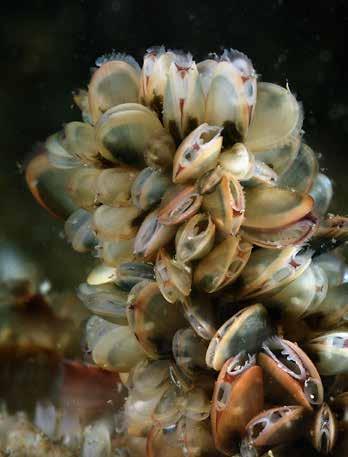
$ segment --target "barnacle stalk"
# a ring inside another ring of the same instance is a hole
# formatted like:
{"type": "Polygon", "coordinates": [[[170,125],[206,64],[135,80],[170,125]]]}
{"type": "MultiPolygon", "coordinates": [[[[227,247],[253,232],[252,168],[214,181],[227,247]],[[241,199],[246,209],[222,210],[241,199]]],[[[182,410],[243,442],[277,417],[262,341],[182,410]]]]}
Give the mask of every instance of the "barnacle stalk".
{"type": "MultiPolygon", "coordinates": [[[[55,215],[64,219],[67,239],[79,253],[90,252],[100,260],[77,291],[82,302],[93,314],[87,322],[85,339],[91,361],[109,371],[118,372],[129,393],[123,411],[124,429],[116,445],[117,455],[162,456],[205,456],[232,455],[252,456],[283,449],[297,440],[306,440],[322,453],[330,453],[341,436],[335,401],[323,388],[333,384],[334,376],[348,375],[348,350],[346,270],[338,245],[348,239],[346,217],[327,215],[332,195],[331,179],[320,173],[316,153],[306,145],[302,130],[303,108],[289,88],[258,80],[253,64],[242,52],[231,49],[196,64],[191,54],[153,46],[146,52],[142,70],[132,57],[114,53],[99,59],[87,91],[81,90],[75,100],[82,111],[83,122],[72,122],[51,137],[27,168],[27,183],[38,202],[55,215]]],[[[84,433],[103,437],[104,444],[93,448],[94,455],[112,456],[107,422],[100,421],[84,433]]]]}

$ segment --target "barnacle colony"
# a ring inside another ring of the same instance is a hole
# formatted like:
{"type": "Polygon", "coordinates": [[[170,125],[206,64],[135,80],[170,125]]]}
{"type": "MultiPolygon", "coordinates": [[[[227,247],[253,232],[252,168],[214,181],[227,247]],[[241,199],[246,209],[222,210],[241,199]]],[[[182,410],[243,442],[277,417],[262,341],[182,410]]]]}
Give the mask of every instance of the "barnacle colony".
{"type": "Polygon", "coordinates": [[[289,89],[258,80],[250,59],[234,49],[195,64],[191,55],[159,48],[148,49],[142,69],[130,56],[113,54],[98,60],[87,90],[80,90],[74,97],[82,112],[83,122],[72,122],[46,140],[45,146],[27,167],[27,182],[34,196],[46,209],[65,220],[65,235],[77,252],[92,252],[101,260],[78,290],[79,297],[94,315],[87,322],[85,339],[92,361],[105,369],[119,372],[130,391],[124,407],[124,439],[118,447],[118,455],[177,456],[230,455],[255,456],[271,450],[286,454],[298,440],[310,440],[317,451],[326,454],[334,448],[340,429],[347,428],[346,418],[339,421],[335,397],[347,391],[348,354],[346,267],[337,250],[325,253],[347,238],[347,220],[340,216],[326,216],[332,195],[331,181],[319,171],[316,155],[302,139],[303,109],[289,89]],[[322,376],[328,389],[324,393],[322,376]]]}

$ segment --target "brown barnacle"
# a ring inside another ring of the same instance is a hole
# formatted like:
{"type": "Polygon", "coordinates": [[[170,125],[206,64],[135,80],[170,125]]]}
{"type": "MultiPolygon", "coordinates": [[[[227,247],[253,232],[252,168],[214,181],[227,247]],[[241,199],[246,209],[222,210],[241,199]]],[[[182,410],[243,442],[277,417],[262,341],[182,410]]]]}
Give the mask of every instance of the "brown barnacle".
{"type": "Polygon", "coordinates": [[[176,225],[184,222],[198,212],[202,202],[202,197],[193,185],[186,186],[180,185],[175,185],[167,190],[163,198],[159,209],[158,220],[161,224],[168,226],[176,225]]]}
{"type": "MultiPolygon", "coordinates": [[[[321,405],[323,401],[324,392],[322,383],[318,372],[314,364],[299,346],[292,342],[277,337],[273,337],[263,343],[258,358],[260,364],[270,378],[278,384],[282,389],[282,397],[285,391],[290,397],[290,398],[308,410],[312,410],[314,406],[321,405]]],[[[272,395],[276,393],[272,387],[272,395]]]]}
{"type": "Polygon", "coordinates": [[[280,406],[263,411],[252,419],[246,426],[246,441],[256,448],[270,447],[279,444],[290,442],[303,435],[304,429],[304,421],[306,414],[306,410],[301,406],[280,406]]]}
{"type": "Polygon", "coordinates": [[[244,220],[245,209],[245,202],[243,189],[238,180],[231,175],[227,176],[223,175],[220,181],[210,193],[204,194],[203,203],[203,207],[211,216],[218,229],[225,235],[236,235],[238,232],[244,220]]]}
{"type": "Polygon", "coordinates": [[[312,443],[314,447],[319,453],[327,455],[331,453],[335,445],[337,438],[337,434],[338,430],[337,423],[335,416],[331,409],[327,403],[323,403],[318,411],[315,413],[310,430],[310,438],[312,443]]]}
{"type": "Polygon", "coordinates": [[[211,411],[211,421],[212,429],[215,445],[218,450],[226,455],[234,455],[236,448],[238,442],[245,432],[245,428],[249,421],[261,411],[263,407],[263,376],[261,367],[256,365],[256,357],[242,351],[225,362],[220,372],[214,388],[211,411]]]}

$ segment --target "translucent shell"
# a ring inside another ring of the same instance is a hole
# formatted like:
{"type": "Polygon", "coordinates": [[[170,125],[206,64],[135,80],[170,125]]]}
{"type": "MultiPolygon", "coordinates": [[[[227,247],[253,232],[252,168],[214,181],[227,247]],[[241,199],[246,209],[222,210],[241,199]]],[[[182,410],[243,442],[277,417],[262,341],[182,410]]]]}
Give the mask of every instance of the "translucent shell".
{"type": "Polygon", "coordinates": [[[176,54],[169,68],[168,77],[165,90],[163,108],[163,118],[164,124],[172,135],[176,142],[180,141],[196,127],[201,124],[204,120],[205,101],[197,67],[190,54],[176,54]]]}
{"type": "Polygon", "coordinates": [[[179,440],[178,439],[178,424],[174,424],[168,427],[163,427],[159,425],[152,428],[150,432],[147,436],[147,452],[146,457],[160,457],[164,456],[171,457],[185,457],[179,440]]]}
{"type": "Polygon", "coordinates": [[[174,141],[172,137],[167,130],[163,130],[158,132],[153,136],[151,140],[146,146],[144,152],[144,156],[146,164],[151,168],[158,169],[163,171],[171,168],[173,163],[173,158],[175,153],[176,147],[174,141]]]}
{"type": "Polygon", "coordinates": [[[169,303],[164,299],[156,282],[152,281],[143,281],[134,286],[129,294],[128,301],[127,315],[129,324],[141,345],[148,356],[155,359],[167,356],[171,354],[172,339],[176,331],[184,326],[185,321],[179,303],[169,303]]]}
{"type": "Polygon", "coordinates": [[[280,310],[282,314],[294,317],[295,318],[302,318],[315,313],[320,309],[321,302],[323,301],[327,293],[328,287],[328,281],[325,272],[317,265],[312,264],[295,279],[292,282],[275,294],[267,297],[267,302],[280,310]]]}
{"type": "Polygon", "coordinates": [[[319,319],[317,324],[319,328],[327,329],[336,328],[347,323],[348,319],[348,285],[346,282],[335,287],[331,287],[329,288],[325,297],[316,311],[317,311],[319,319]]]}
{"type": "Polygon", "coordinates": [[[262,82],[257,84],[257,101],[254,116],[249,129],[246,143],[246,147],[256,154],[256,158],[258,158],[257,153],[282,147],[291,143],[297,136],[301,130],[303,119],[302,107],[296,100],[289,90],[275,84],[262,82]]]}
{"type": "Polygon", "coordinates": [[[141,360],[146,356],[133,333],[128,326],[120,326],[107,321],[97,316],[93,316],[87,321],[86,332],[86,339],[88,347],[91,351],[91,355],[95,363],[102,368],[112,371],[127,372],[141,360]]]}
{"type": "Polygon", "coordinates": [[[299,192],[308,193],[311,189],[314,183],[319,170],[318,162],[312,149],[303,143],[302,144],[297,156],[290,168],[278,178],[277,185],[281,187],[287,187],[295,190],[299,192]]]}
{"type": "MultiPolygon", "coordinates": [[[[197,421],[190,419],[187,417],[182,417],[178,423],[178,439],[182,447],[182,456],[195,455],[216,457],[217,455],[212,436],[209,422],[205,421],[197,421]]],[[[166,453],[165,455],[169,457],[166,453]]]]}
{"type": "Polygon", "coordinates": [[[125,262],[129,262],[133,260],[135,256],[133,251],[134,249],[134,238],[129,239],[120,239],[116,241],[101,241],[97,248],[98,252],[98,257],[102,259],[105,264],[112,267],[115,267],[125,262]]]}
{"type": "Polygon", "coordinates": [[[316,413],[312,423],[310,433],[311,441],[315,449],[322,454],[329,454],[333,449],[337,440],[338,430],[337,422],[335,416],[327,403],[323,403],[319,410],[316,413]]]}
{"type": "Polygon", "coordinates": [[[132,186],[132,200],[134,205],[138,208],[143,210],[147,210],[160,201],[167,189],[171,185],[171,181],[169,177],[158,170],[154,170],[148,167],[141,171],[135,180],[132,186]]]}
{"type": "Polygon", "coordinates": [[[218,371],[221,369],[226,360],[242,351],[249,353],[254,353],[258,351],[264,340],[270,336],[271,332],[268,322],[267,311],[261,304],[256,304],[245,308],[234,315],[221,326],[210,343],[206,355],[206,364],[210,367],[218,371]]]}
{"type": "Polygon", "coordinates": [[[246,202],[245,219],[243,223],[243,227],[262,230],[271,230],[277,228],[285,227],[305,217],[313,209],[313,199],[306,194],[302,194],[277,187],[265,187],[246,189],[246,202]]]}
{"type": "Polygon", "coordinates": [[[110,455],[112,450],[112,443],[111,438],[113,431],[113,423],[105,418],[100,418],[88,425],[84,430],[84,436],[83,445],[81,451],[81,457],[90,457],[92,456],[99,457],[110,455]]]}
{"type": "Polygon", "coordinates": [[[241,286],[239,292],[239,297],[245,299],[272,293],[285,286],[295,279],[307,269],[311,262],[311,257],[312,253],[309,249],[303,251],[302,247],[290,246],[281,250],[258,249],[253,252],[241,276],[241,286]]]}
{"type": "Polygon", "coordinates": [[[109,168],[102,170],[97,179],[96,186],[96,197],[97,201],[103,204],[114,207],[123,206],[132,206],[131,197],[131,189],[135,179],[137,178],[138,171],[134,169],[122,166],[114,168],[109,168]]]}
{"type": "Polygon", "coordinates": [[[326,376],[347,373],[348,369],[348,331],[344,328],[326,332],[310,340],[306,345],[306,347],[316,360],[316,365],[320,374],[326,376]]]}
{"type": "Polygon", "coordinates": [[[216,60],[211,59],[207,59],[203,61],[202,61],[197,64],[197,69],[200,75],[201,82],[203,91],[205,96],[206,97],[209,91],[215,68],[218,63],[216,60]]]}
{"type": "Polygon", "coordinates": [[[108,266],[104,264],[97,264],[88,275],[86,280],[89,285],[93,286],[97,286],[105,284],[112,282],[114,282],[116,278],[116,268],[108,266]]]}
{"type": "Polygon", "coordinates": [[[197,181],[197,187],[200,193],[200,194],[205,195],[204,194],[212,192],[217,184],[221,181],[222,177],[225,173],[222,167],[218,165],[217,165],[216,169],[210,170],[200,177],[197,181]]]}
{"type": "Polygon", "coordinates": [[[118,286],[124,290],[129,291],[138,283],[144,280],[153,280],[154,276],[153,265],[149,263],[135,262],[127,262],[119,265],[116,270],[116,275],[115,282],[118,286]]]}
{"type": "Polygon", "coordinates": [[[203,205],[204,209],[210,214],[216,226],[220,230],[226,235],[236,235],[244,219],[245,203],[243,190],[239,182],[232,176],[226,176],[224,175],[216,186],[212,192],[204,194],[203,205]]]}
{"type": "Polygon", "coordinates": [[[261,411],[263,407],[263,377],[261,368],[255,365],[255,357],[251,357],[242,352],[231,358],[226,361],[223,366],[216,381],[212,400],[211,417],[211,422],[215,445],[217,449],[227,455],[235,455],[238,440],[244,435],[247,423],[261,411]]]}
{"type": "Polygon", "coordinates": [[[176,226],[164,225],[159,221],[159,209],[156,209],[148,214],[142,223],[136,235],[134,246],[134,250],[135,254],[140,255],[147,259],[153,257],[161,247],[165,246],[168,243],[174,238],[176,230],[176,226]]]}
{"type": "Polygon", "coordinates": [[[66,221],[64,226],[64,230],[68,241],[71,243],[74,250],[81,253],[90,251],[96,246],[98,241],[96,237],[92,228],[92,215],[87,211],[83,209],[79,209],[71,214],[66,221]]]}
{"type": "Polygon", "coordinates": [[[300,406],[281,406],[264,411],[252,419],[246,426],[246,440],[251,444],[256,447],[272,446],[292,441],[303,434],[304,427],[305,409],[300,406]]]}
{"type": "Polygon", "coordinates": [[[240,237],[229,236],[215,247],[199,262],[194,271],[194,282],[197,287],[206,292],[211,293],[215,292],[225,287],[235,281],[242,271],[249,259],[252,248],[251,244],[240,239],[240,237]]]}
{"type": "Polygon", "coordinates": [[[38,153],[29,163],[26,168],[25,175],[27,184],[32,194],[39,204],[57,218],[65,219],[78,208],[71,198],[66,189],[67,183],[71,175],[71,171],[67,170],[61,170],[56,168],[51,165],[45,153],[38,153]]]}
{"type": "Polygon", "coordinates": [[[90,114],[88,98],[88,94],[87,90],[83,89],[80,88],[75,91],[73,91],[73,99],[76,105],[81,111],[82,118],[85,123],[87,123],[91,124],[92,122],[91,116],[90,114]]]}
{"type": "Polygon", "coordinates": [[[294,162],[296,158],[302,143],[302,139],[300,134],[291,139],[288,144],[281,146],[268,150],[255,152],[254,150],[253,153],[256,159],[265,163],[271,168],[272,168],[277,175],[280,175],[286,172],[291,166],[294,162]]]}
{"type": "Polygon", "coordinates": [[[231,53],[225,53],[214,69],[206,101],[206,110],[205,119],[209,124],[223,126],[224,128],[224,135],[228,144],[232,144],[237,141],[243,141],[247,134],[249,125],[251,120],[256,99],[256,75],[250,61],[242,54],[237,55],[236,50],[231,53]]]}
{"type": "Polygon", "coordinates": [[[210,413],[211,400],[210,396],[204,389],[199,387],[195,387],[195,388],[187,392],[185,396],[185,409],[184,413],[185,417],[195,421],[201,422],[208,418],[210,413]]]}
{"type": "Polygon", "coordinates": [[[94,129],[91,125],[84,122],[78,122],[74,121],[69,123],[64,126],[64,135],[63,144],[65,147],[72,155],[83,163],[93,165],[99,165],[100,157],[95,140],[95,134],[94,129]]]}
{"type": "Polygon", "coordinates": [[[209,341],[215,334],[217,330],[217,319],[215,306],[211,300],[200,294],[193,294],[193,296],[187,297],[183,304],[184,306],[184,313],[187,320],[198,335],[203,339],[209,341]]]}
{"type": "Polygon", "coordinates": [[[24,253],[11,243],[5,242],[3,239],[0,244],[0,305],[7,305],[12,304],[17,305],[26,303],[38,292],[40,284],[40,273],[38,269],[38,265],[24,255],[24,253]]]}
{"type": "Polygon", "coordinates": [[[168,382],[170,362],[169,360],[147,360],[149,359],[139,362],[134,368],[131,373],[131,380],[132,386],[136,391],[144,396],[156,394],[156,390],[161,388],[168,382]]]}
{"type": "Polygon", "coordinates": [[[95,124],[102,115],[111,107],[125,103],[138,102],[139,80],[139,73],[135,67],[124,61],[116,60],[112,60],[101,65],[94,73],[89,84],[88,91],[88,95],[89,107],[93,124],[95,124]]]}
{"type": "Polygon", "coordinates": [[[78,296],[85,306],[94,314],[114,323],[122,325],[127,325],[126,309],[127,303],[127,292],[123,291],[113,284],[105,284],[97,286],[92,286],[85,283],[80,285],[78,289],[78,296]]]}
{"type": "Polygon", "coordinates": [[[153,421],[157,424],[163,427],[171,426],[179,420],[182,415],[184,403],[184,398],[182,392],[173,385],[170,385],[160,398],[158,403],[152,415],[153,421]]]}
{"type": "MultiPolygon", "coordinates": [[[[272,378],[271,382],[280,385],[284,391],[279,396],[283,400],[285,391],[290,397],[289,401],[296,401],[296,403],[311,411],[313,407],[322,404],[324,396],[323,386],[318,372],[314,364],[303,351],[299,348],[297,344],[282,339],[278,337],[274,337],[264,342],[262,351],[258,356],[259,363],[267,374],[272,378]]],[[[276,396],[276,389],[273,385],[272,392],[272,398],[276,396]]]]}
{"type": "Polygon", "coordinates": [[[233,175],[236,179],[241,180],[247,180],[252,177],[255,165],[255,161],[254,157],[247,149],[243,143],[236,143],[231,147],[224,150],[221,154],[219,158],[219,163],[224,170],[233,175]]]}
{"type": "Polygon", "coordinates": [[[348,239],[348,218],[343,216],[328,214],[325,219],[321,221],[318,231],[316,235],[315,243],[319,243],[319,247],[318,251],[321,252],[336,248],[340,244],[348,239]]]}
{"type": "Polygon", "coordinates": [[[67,186],[67,190],[72,198],[76,205],[87,210],[91,210],[95,208],[96,204],[97,184],[97,179],[102,170],[92,167],[80,167],[72,171],[72,175],[68,182],[67,186]]]}
{"type": "Polygon", "coordinates": [[[127,428],[127,434],[132,437],[146,437],[154,423],[153,414],[158,403],[165,391],[168,389],[169,385],[167,379],[164,384],[158,387],[158,389],[150,394],[139,393],[138,391],[132,389],[125,403],[125,410],[124,415],[127,428]]]}
{"type": "Polygon", "coordinates": [[[213,246],[215,238],[215,227],[209,215],[202,213],[198,213],[190,218],[187,222],[178,229],[175,240],[176,248],[176,256],[178,260],[184,263],[199,259],[207,255],[213,246]]]}
{"type": "Polygon", "coordinates": [[[166,52],[164,46],[154,47],[148,49],[144,57],[143,67],[141,73],[139,98],[141,102],[156,112],[160,117],[162,116],[163,102],[166,85],[170,66],[174,59],[175,54],[171,51],[166,52]]]}
{"type": "Polygon", "coordinates": [[[204,123],[191,132],[183,141],[178,148],[175,154],[173,164],[173,183],[185,183],[195,179],[202,175],[207,171],[214,168],[217,164],[218,159],[222,144],[221,128],[204,123]]]}
{"type": "Polygon", "coordinates": [[[246,210],[242,233],[244,238],[252,243],[262,247],[277,249],[287,246],[301,244],[311,237],[317,228],[318,219],[311,213],[314,203],[313,199],[307,194],[302,194],[294,192],[290,190],[277,187],[260,187],[254,188],[246,189],[246,210]]]}
{"type": "MultiPolygon", "coordinates": [[[[335,255],[330,253],[325,253],[314,258],[313,261],[315,264],[321,267],[327,277],[328,281],[328,285],[331,290],[335,290],[334,287],[339,286],[345,282],[345,277],[347,273],[347,267],[344,261],[344,258],[339,255],[335,255]]],[[[337,301],[339,295],[333,299],[329,299],[332,301],[337,301]]],[[[347,300],[348,302],[348,295],[347,300]]]]}
{"type": "Polygon", "coordinates": [[[332,181],[324,174],[320,173],[316,177],[312,187],[310,190],[310,194],[314,200],[314,209],[316,213],[322,216],[325,215],[329,208],[333,195],[332,181]]]}
{"type": "Polygon", "coordinates": [[[152,137],[163,130],[161,123],[155,114],[144,106],[136,103],[127,103],[110,108],[100,119],[95,128],[96,140],[99,150],[103,157],[111,162],[118,163],[120,162],[134,166],[144,166],[144,151],[147,144],[151,141],[152,137]]]}
{"type": "Polygon", "coordinates": [[[93,215],[93,224],[97,237],[104,241],[128,240],[134,237],[137,232],[137,228],[135,224],[135,221],[141,213],[135,206],[113,208],[103,204],[96,209],[93,215]]]}
{"type": "Polygon", "coordinates": [[[173,339],[173,355],[177,364],[180,368],[188,377],[192,378],[196,377],[199,378],[199,373],[206,370],[205,357],[207,347],[207,343],[198,336],[192,328],[188,328],[184,329],[181,329],[176,332],[173,339]]]}
{"type": "Polygon", "coordinates": [[[49,161],[55,168],[66,169],[74,168],[80,166],[81,164],[80,160],[77,157],[73,156],[71,152],[67,150],[64,144],[63,132],[58,132],[48,137],[45,143],[45,148],[46,148],[49,161]]]}
{"type": "Polygon", "coordinates": [[[171,258],[163,247],[158,252],[154,269],[156,280],[162,294],[167,301],[174,304],[177,301],[182,301],[191,293],[191,283],[192,281],[191,268],[171,258]]]}
{"type": "Polygon", "coordinates": [[[185,221],[198,212],[202,202],[202,197],[198,192],[194,186],[188,186],[176,185],[169,189],[164,196],[158,214],[158,219],[161,224],[172,226],[181,223],[185,221]]]}

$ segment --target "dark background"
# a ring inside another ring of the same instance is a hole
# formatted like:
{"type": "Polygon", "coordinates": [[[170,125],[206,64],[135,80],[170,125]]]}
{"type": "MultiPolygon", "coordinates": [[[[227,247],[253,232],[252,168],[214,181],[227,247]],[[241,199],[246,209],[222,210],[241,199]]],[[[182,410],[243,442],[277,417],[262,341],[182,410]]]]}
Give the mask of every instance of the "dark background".
{"type": "Polygon", "coordinates": [[[132,54],[141,62],[142,56],[148,46],[159,44],[191,51],[197,60],[205,58],[208,52],[218,52],[225,47],[233,47],[246,53],[252,60],[261,79],[282,84],[289,82],[290,88],[304,104],[305,114],[304,130],[306,140],[320,156],[320,166],[334,180],[335,196],[332,211],[346,212],[347,180],[348,94],[346,73],[347,67],[345,54],[348,19],[348,8],[346,0],[305,1],[288,0],[198,1],[139,1],[133,0],[33,1],[9,2],[1,11],[0,43],[3,48],[0,77],[0,136],[1,140],[0,195],[0,240],[12,240],[39,261],[44,271],[57,287],[74,284],[83,277],[88,266],[85,257],[74,253],[62,238],[62,224],[53,220],[34,202],[26,188],[22,172],[23,164],[35,148],[35,144],[61,128],[63,122],[79,119],[79,112],[72,104],[71,90],[87,85],[89,70],[98,56],[113,49],[132,54]]]}

